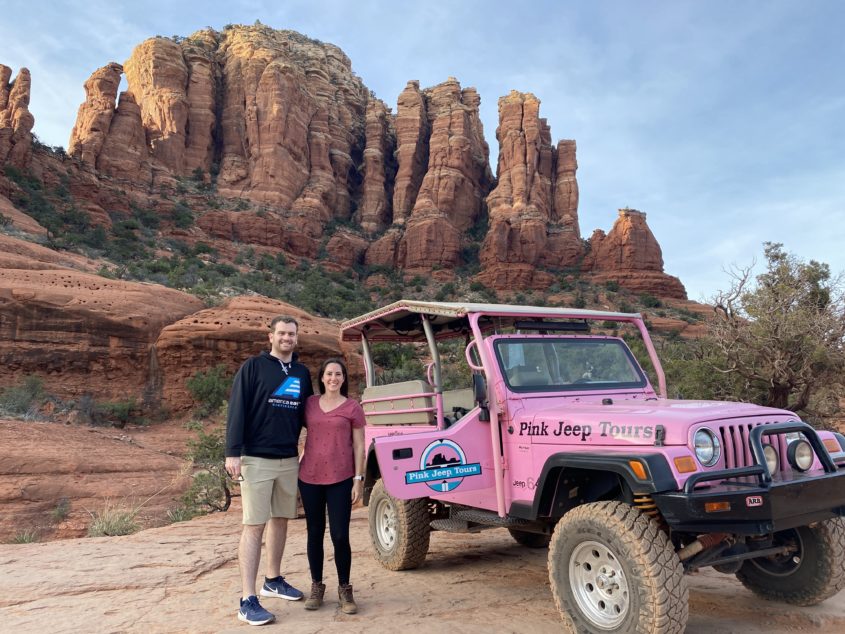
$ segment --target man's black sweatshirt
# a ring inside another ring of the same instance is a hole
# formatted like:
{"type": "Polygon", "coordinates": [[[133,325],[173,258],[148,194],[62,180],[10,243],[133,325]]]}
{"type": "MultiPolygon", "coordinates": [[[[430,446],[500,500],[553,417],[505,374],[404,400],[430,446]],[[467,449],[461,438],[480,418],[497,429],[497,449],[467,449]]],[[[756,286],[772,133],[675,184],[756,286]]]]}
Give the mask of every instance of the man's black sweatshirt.
{"type": "Polygon", "coordinates": [[[306,399],[313,393],[310,372],[303,364],[299,363],[295,353],[289,368],[266,350],[259,355],[249,358],[241,367],[235,377],[229,402],[225,456],[238,457],[243,455],[268,458],[285,458],[298,456],[298,441],[303,422],[306,399]]]}

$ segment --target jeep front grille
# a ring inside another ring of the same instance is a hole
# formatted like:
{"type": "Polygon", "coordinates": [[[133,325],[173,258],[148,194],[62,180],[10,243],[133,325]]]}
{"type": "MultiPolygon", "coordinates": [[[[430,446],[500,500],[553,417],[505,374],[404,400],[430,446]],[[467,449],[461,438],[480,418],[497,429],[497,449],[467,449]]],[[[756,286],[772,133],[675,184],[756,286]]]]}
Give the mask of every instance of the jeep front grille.
{"type": "MultiPolygon", "coordinates": [[[[718,429],[723,451],[725,469],[752,466],[756,464],[751,449],[749,440],[751,430],[755,427],[765,423],[754,422],[756,423],[738,423],[719,425],[718,429]]],[[[786,450],[787,443],[784,434],[763,435],[763,443],[773,445],[777,452],[779,457],[780,470],[789,469],[786,450]]]]}

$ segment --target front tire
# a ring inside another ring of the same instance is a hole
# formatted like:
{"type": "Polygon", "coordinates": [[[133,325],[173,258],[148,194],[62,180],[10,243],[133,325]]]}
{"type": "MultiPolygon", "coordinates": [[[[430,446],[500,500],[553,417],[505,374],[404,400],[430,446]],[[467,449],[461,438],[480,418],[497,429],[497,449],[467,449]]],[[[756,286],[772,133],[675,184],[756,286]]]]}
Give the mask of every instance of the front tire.
{"type": "Polygon", "coordinates": [[[369,523],[370,535],[374,550],[374,557],[386,568],[393,570],[415,569],[423,562],[428,552],[430,539],[430,521],[426,499],[399,500],[390,496],[384,488],[383,481],[379,480],[374,486],[369,502],[369,523]]]}
{"type": "Polygon", "coordinates": [[[840,591],[845,585],[845,519],[835,518],[810,526],[806,526],[775,533],[774,545],[791,545],[796,549],[788,555],[775,555],[746,561],[735,575],[742,584],[756,594],[768,599],[801,606],[810,606],[818,604],[840,591]]]}
{"type": "Polygon", "coordinates": [[[670,541],[654,520],[623,502],[598,502],[583,505],[567,512],[558,523],[552,538],[548,561],[552,591],[567,631],[576,634],[638,633],[659,634],[683,633],[688,617],[688,591],[681,564],[670,541]]]}

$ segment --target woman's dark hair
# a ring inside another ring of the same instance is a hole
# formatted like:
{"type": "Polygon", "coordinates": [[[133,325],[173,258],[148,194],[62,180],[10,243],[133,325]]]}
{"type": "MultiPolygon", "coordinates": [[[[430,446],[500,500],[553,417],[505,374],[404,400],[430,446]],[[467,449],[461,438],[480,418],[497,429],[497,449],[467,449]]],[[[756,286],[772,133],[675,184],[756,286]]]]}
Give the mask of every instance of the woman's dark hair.
{"type": "Polygon", "coordinates": [[[344,396],[348,396],[348,372],[344,361],[340,358],[329,358],[323,362],[320,368],[318,376],[319,388],[320,394],[325,394],[325,386],[323,382],[323,376],[328,365],[331,364],[337,364],[341,367],[343,375],[343,381],[340,388],[340,393],[344,396]]]}

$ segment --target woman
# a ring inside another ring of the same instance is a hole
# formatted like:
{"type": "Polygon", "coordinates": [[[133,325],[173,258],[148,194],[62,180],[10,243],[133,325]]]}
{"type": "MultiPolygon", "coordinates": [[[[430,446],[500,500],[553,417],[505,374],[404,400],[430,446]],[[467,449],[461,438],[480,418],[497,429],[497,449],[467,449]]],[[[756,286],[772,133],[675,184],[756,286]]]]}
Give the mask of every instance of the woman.
{"type": "Polygon", "coordinates": [[[299,488],[307,522],[307,552],[312,579],[311,593],[305,604],[306,609],[315,610],[322,605],[325,588],[323,581],[324,539],[327,509],[338,577],[338,594],[342,612],[353,615],[357,610],[349,580],[351,565],[351,548],[349,540],[349,530],[352,505],[361,498],[363,489],[364,444],[364,413],[359,403],[348,397],[348,374],[344,361],[331,357],[322,364],[319,375],[320,394],[311,396],[306,402],[305,421],[308,431],[299,470],[299,488]]]}

